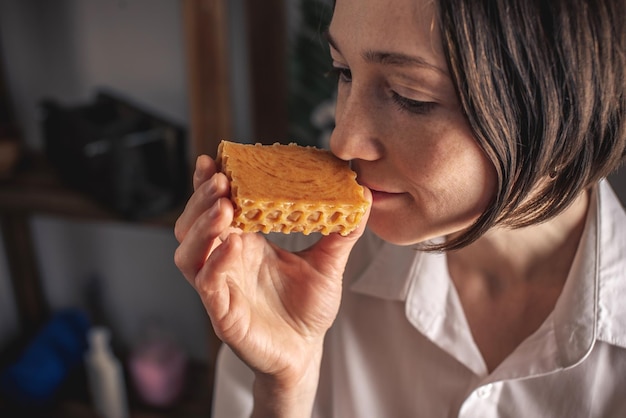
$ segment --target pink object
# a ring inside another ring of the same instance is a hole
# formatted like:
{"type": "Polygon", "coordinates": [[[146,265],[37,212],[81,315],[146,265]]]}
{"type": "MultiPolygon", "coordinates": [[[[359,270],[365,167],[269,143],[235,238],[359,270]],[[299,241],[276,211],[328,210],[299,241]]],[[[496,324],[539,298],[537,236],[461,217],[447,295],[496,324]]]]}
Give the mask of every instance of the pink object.
{"type": "Polygon", "coordinates": [[[135,389],[144,402],[152,406],[161,407],[171,406],[179,397],[184,387],[186,373],[187,357],[183,351],[173,343],[167,340],[154,340],[144,343],[137,348],[131,356],[129,365],[135,389]]]}

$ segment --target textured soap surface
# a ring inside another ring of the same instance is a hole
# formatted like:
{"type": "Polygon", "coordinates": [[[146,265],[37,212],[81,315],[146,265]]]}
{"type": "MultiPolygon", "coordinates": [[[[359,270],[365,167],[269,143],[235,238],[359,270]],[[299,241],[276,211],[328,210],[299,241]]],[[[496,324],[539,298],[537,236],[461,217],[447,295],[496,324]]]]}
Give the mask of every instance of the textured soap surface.
{"type": "Polygon", "coordinates": [[[223,141],[219,145],[217,161],[221,171],[228,177],[231,185],[231,199],[235,207],[235,217],[233,225],[248,232],[301,232],[305,234],[316,232],[327,234],[337,232],[345,236],[357,227],[369,204],[364,197],[363,189],[356,181],[356,174],[345,161],[340,160],[328,151],[294,144],[286,145],[277,144],[271,145],[245,144],[223,141]]]}

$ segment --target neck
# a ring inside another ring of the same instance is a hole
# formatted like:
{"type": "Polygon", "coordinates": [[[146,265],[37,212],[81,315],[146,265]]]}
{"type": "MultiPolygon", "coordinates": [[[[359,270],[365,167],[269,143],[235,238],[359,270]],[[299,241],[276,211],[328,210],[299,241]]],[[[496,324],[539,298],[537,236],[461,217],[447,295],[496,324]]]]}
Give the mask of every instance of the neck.
{"type": "Polygon", "coordinates": [[[534,226],[515,230],[500,228],[494,228],[474,243],[460,250],[448,254],[448,267],[475,342],[482,355],[488,370],[492,371],[526,339],[539,328],[553,310],[566,282],[584,227],[588,203],[588,195],[586,191],[564,212],[547,222],[534,226]]]}
{"type": "Polygon", "coordinates": [[[453,279],[457,286],[466,279],[480,281],[495,293],[511,284],[544,281],[546,285],[564,284],[579,243],[584,227],[589,200],[589,192],[583,192],[565,211],[548,221],[540,224],[520,229],[494,228],[469,246],[449,254],[449,262],[457,273],[453,279]]]}

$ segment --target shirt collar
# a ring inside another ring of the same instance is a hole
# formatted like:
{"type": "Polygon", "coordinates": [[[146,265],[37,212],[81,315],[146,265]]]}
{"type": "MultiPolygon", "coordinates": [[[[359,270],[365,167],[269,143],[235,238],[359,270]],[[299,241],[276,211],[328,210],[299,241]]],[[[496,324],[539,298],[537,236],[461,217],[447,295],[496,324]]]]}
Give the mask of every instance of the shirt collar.
{"type": "Polygon", "coordinates": [[[423,254],[411,246],[399,246],[383,241],[367,229],[364,235],[359,241],[351,256],[360,261],[356,263],[349,263],[346,272],[346,277],[354,277],[350,289],[356,292],[384,299],[401,301],[405,300],[411,280],[414,276],[423,254]],[[354,271],[355,267],[363,262],[363,260],[371,260],[364,271],[354,271]]]}
{"type": "Polygon", "coordinates": [[[503,367],[496,370],[494,378],[513,377],[509,375],[513,370],[516,376],[544,374],[554,370],[573,367],[583,361],[591,351],[598,340],[626,348],[626,306],[620,302],[626,295],[626,215],[609,184],[604,180],[593,188],[584,231],[565,285],[553,311],[541,327],[518,347],[515,353],[506,360],[503,367]],[[534,362],[528,362],[529,355],[534,358],[534,362]]]}
{"type": "Polygon", "coordinates": [[[486,366],[473,340],[459,301],[449,276],[445,254],[441,253],[423,253],[409,246],[397,246],[381,241],[377,246],[372,244],[373,237],[364,236],[364,243],[358,243],[353,254],[361,260],[372,260],[360,276],[357,271],[346,272],[348,277],[359,277],[349,286],[352,291],[392,301],[404,301],[407,320],[419,331],[478,375],[485,375],[486,366]]]}
{"type": "Polygon", "coordinates": [[[601,218],[599,211],[601,196],[596,186],[592,191],[585,227],[565,285],[549,320],[553,331],[557,347],[558,362],[560,367],[570,367],[583,360],[590,351],[595,341],[597,325],[598,290],[599,278],[599,260],[598,256],[601,236],[599,225],[601,218]]]}
{"type": "Polygon", "coordinates": [[[626,215],[622,206],[607,181],[603,180],[594,188],[585,229],[566,284],[553,313],[555,336],[563,367],[572,366],[583,360],[590,351],[596,339],[626,348],[626,305],[622,302],[626,294],[626,215]]]}
{"type": "Polygon", "coordinates": [[[607,181],[603,180],[599,186],[599,193],[600,197],[597,210],[600,214],[598,221],[597,273],[599,278],[597,289],[598,294],[597,313],[597,337],[605,342],[626,348],[626,304],[624,300],[626,296],[626,214],[623,207],[607,181]]]}

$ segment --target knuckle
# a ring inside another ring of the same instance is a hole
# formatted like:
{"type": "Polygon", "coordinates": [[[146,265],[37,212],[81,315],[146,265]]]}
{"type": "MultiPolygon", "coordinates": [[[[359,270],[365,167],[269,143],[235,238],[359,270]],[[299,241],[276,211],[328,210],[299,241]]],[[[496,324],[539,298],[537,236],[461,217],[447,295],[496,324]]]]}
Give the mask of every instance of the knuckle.
{"type": "Polygon", "coordinates": [[[186,261],[187,259],[185,251],[183,250],[181,246],[180,246],[175,250],[174,255],[174,262],[177,267],[181,272],[185,272],[187,265],[186,261]]]}
{"type": "Polygon", "coordinates": [[[180,271],[187,278],[194,273],[192,270],[187,252],[183,247],[178,247],[174,252],[174,264],[180,271]]]}
{"type": "Polygon", "coordinates": [[[182,222],[180,218],[178,218],[175,223],[174,228],[174,235],[176,239],[179,243],[182,243],[185,234],[183,232],[182,222]]]}

